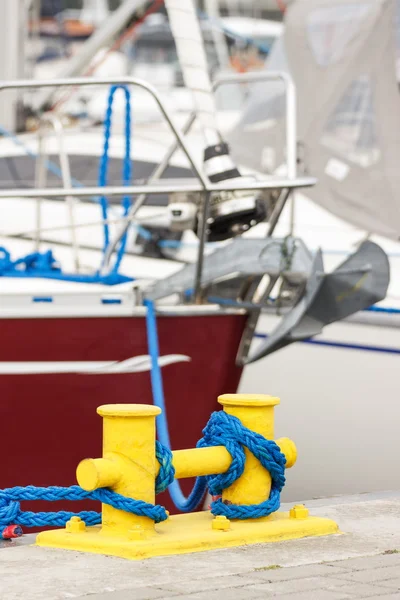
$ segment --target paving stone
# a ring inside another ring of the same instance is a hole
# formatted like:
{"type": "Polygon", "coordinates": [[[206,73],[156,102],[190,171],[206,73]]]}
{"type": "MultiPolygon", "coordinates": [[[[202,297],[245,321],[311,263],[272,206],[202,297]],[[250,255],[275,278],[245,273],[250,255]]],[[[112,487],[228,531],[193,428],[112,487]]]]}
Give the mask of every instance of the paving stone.
{"type": "Polygon", "coordinates": [[[344,560],[328,563],[329,566],[337,568],[353,571],[363,570],[380,567],[395,566],[397,565],[400,570],[400,552],[393,554],[382,554],[374,556],[364,557],[344,560]]]}
{"type": "Polygon", "coordinates": [[[180,593],[202,592],[208,590],[220,590],[226,588],[244,587],[246,585],[250,585],[254,583],[254,578],[252,573],[245,575],[235,575],[204,578],[198,579],[198,578],[187,581],[182,581],[174,583],[166,584],[166,589],[180,593]]]}
{"type": "MultiPolygon", "coordinates": [[[[87,600],[156,600],[165,598],[180,597],[175,593],[160,588],[150,587],[130,589],[129,590],[117,591],[103,593],[86,596],[87,600]]],[[[76,598],[76,596],[71,596],[71,598],[76,598]]]]}
{"type": "Polygon", "coordinates": [[[251,586],[251,589],[268,592],[279,593],[296,593],[305,591],[322,590],[328,590],[333,587],[340,588],[339,591],[346,594],[345,587],[342,581],[329,577],[309,577],[311,578],[293,579],[282,581],[275,581],[267,583],[261,583],[261,582],[251,586]]]}
{"type": "MultiPolygon", "coordinates": [[[[347,570],[339,567],[333,567],[329,564],[314,564],[312,565],[307,565],[296,567],[275,568],[273,569],[269,568],[263,569],[260,568],[255,570],[252,575],[255,579],[265,581],[282,581],[296,579],[302,579],[317,576],[332,576],[336,577],[337,573],[342,572],[346,574],[347,570]]],[[[243,577],[249,577],[248,572],[243,577]]]]}
{"type": "Polygon", "coordinates": [[[370,584],[354,582],[352,583],[347,583],[343,586],[344,585],[336,586],[329,586],[328,590],[331,591],[340,592],[348,594],[353,598],[369,598],[379,593],[386,594],[391,591],[387,588],[383,587],[383,584],[370,584]]]}
{"type": "MultiPolygon", "coordinates": [[[[223,592],[222,594],[221,590],[203,592],[186,595],[179,595],[176,600],[221,600],[225,596],[227,600],[257,600],[261,598],[260,593],[255,592],[246,588],[232,588],[223,592]]],[[[265,594],[261,597],[268,598],[273,597],[268,594],[265,594]]],[[[292,600],[297,600],[292,597],[292,600]]],[[[338,599],[331,599],[334,600],[340,600],[338,599]]]]}
{"type": "Polygon", "coordinates": [[[389,567],[381,567],[362,570],[344,573],[343,572],[337,573],[335,577],[347,581],[355,581],[368,583],[381,582],[392,579],[397,579],[399,576],[399,566],[391,566],[389,567]]]}
{"type": "Polygon", "coordinates": [[[142,561],[127,561],[119,558],[28,546],[16,544],[0,547],[0,600],[21,600],[161,600],[170,598],[180,600],[259,600],[277,597],[281,600],[353,600],[381,598],[399,600],[400,555],[383,553],[389,549],[400,548],[400,492],[391,498],[383,497],[359,498],[354,502],[340,498],[333,503],[324,500],[313,513],[335,519],[346,534],[286,541],[275,544],[260,544],[194,554],[161,557],[142,561]],[[274,564],[282,565],[279,569],[259,569],[274,564]],[[218,588],[208,588],[211,579],[218,588]],[[199,588],[190,587],[195,582],[199,582],[199,588]],[[8,596],[1,594],[5,588],[8,596]]]}
{"type": "Polygon", "coordinates": [[[282,594],[278,594],[271,596],[268,595],[264,592],[262,596],[259,596],[260,599],[263,598],[277,597],[280,600],[350,600],[350,599],[354,600],[354,596],[351,595],[344,592],[339,592],[327,590],[312,590],[298,593],[282,594]]]}
{"type": "MultiPolygon", "coordinates": [[[[368,596],[368,600],[398,600],[400,599],[400,595],[397,593],[382,594],[384,593],[377,595],[369,597],[368,596]]],[[[283,600],[282,598],[279,600],[283,600]]],[[[298,600],[297,597],[296,600],[298,600]]]]}
{"type": "MultiPolygon", "coordinates": [[[[400,577],[399,578],[393,579],[385,580],[381,582],[380,583],[381,586],[386,587],[397,590],[400,592],[400,577]]],[[[400,571],[399,570],[399,574],[400,576],[400,571]]],[[[400,594],[399,597],[400,599],[400,594]]]]}

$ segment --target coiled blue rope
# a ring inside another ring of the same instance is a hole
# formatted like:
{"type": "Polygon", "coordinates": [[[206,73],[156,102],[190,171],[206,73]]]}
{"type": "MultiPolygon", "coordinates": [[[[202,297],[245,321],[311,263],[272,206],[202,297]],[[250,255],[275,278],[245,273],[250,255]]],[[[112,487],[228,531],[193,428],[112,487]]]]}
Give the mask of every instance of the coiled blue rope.
{"type": "Polygon", "coordinates": [[[33,273],[61,273],[61,269],[53,255],[51,249],[43,253],[35,252],[27,255],[14,261],[11,258],[10,252],[4,247],[0,247],[0,276],[13,274],[14,273],[21,275],[25,274],[25,275],[29,276],[33,273]]]}
{"type": "Polygon", "coordinates": [[[27,255],[16,260],[12,260],[10,252],[5,247],[0,247],[0,277],[31,278],[37,277],[58,280],[85,283],[102,283],[106,285],[115,285],[132,281],[132,278],[125,276],[114,271],[108,274],[104,275],[99,272],[92,274],[68,273],[64,273],[61,269],[51,250],[48,250],[42,253],[36,252],[27,255]]]}
{"type": "MultiPolygon", "coordinates": [[[[20,501],[31,501],[44,500],[49,502],[64,500],[74,501],[91,500],[99,501],[120,510],[151,518],[157,523],[167,520],[168,515],[164,507],[125,497],[106,488],[88,492],[78,486],[64,487],[53,486],[45,487],[26,486],[0,490],[0,537],[3,530],[11,524],[16,524],[27,527],[64,526],[73,516],[78,516],[89,526],[101,524],[101,513],[93,511],[84,511],[77,513],[67,511],[49,512],[43,512],[21,511],[20,501]]],[[[165,490],[174,478],[174,469],[172,465],[172,452],[156,441],[156,457],[160,464],[160,470],[156,482],[156,493],[160,493],[165,490]]]]}
{"type": "MultiPolygon", "coordinates": [[[[124,85],[113,85],[110,89],[104,127],[104,146],[99,168],[99,187],[106,187],[108,178],[109,149],[111,134],[114,96],[117,90],[120,89],[124,91],[125,97],[125,154],[123,164],[123,185],[129,185],[132,177],[132,166],[130,158],[131,148],[130,135],[131,137],[131,97],[129,89],[124,85]]],[[[100,200],[102,212],[102,216],[105,222],[103,227],[104,235],[104,244],[103,251],[105,252],[110,242],[109,226],[107,221],[109,204],[107,199],[104,195],[100,200]]],[[[114,267],[114,272],[118,271],[121,262],[125,251],[127,239],[127,231],[120,242],[114,267]]],[[[131,200],[129,196],[124,196],[122,201],[123,211],[123,216],[126,217],[129,211],[131,204],[131,200]]]]}

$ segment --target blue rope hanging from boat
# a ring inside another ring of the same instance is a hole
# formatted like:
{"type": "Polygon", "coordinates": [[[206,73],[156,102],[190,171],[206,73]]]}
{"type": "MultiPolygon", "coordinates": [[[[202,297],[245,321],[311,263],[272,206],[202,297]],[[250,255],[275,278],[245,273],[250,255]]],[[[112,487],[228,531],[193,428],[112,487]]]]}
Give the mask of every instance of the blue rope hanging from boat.
{"type": "MultiPolygon", "coordinates": [[[[237,418],[222,411],[213,413],[203,432],[203,438],[197,443],[197,447],[224,445],[233,458],[230,468],[224,474],[198,477],[189,496],[184,495],[178,481],[174,479],[168,488],[171,498],[179,511],[188,512],[195,510],[200,504],[208,487],[213,497],[219,497],[211,503],[211,512],[216,515],[223,515],[229,518],[243,519],[267,516],[278,509],[280,504],[280,493],[285,483],[285,471],[286,459],[275,442],[268,440],[244,427],[237,418]],[[229,487],[242,475],[245,465],[244,447],[248,448],[271,474],[272,484],[270,496],[266,501],[260,504],[248,506],[230,505],[225,504],[220,496],[223,490],[229,487]]],[[[159,347],[156,317],[154,302],[145,298],[148,350],[151,360],[151,381],[154,404],[161,409],[161,413],[157,418],[157,431],[158,439],[164,447],[171,448],[162,376],[159,360],[159,347]]]]}
{"type": "MultiPolygon", "coordinates": [[[[159,441],[167,448],[171,448],[167,418],[167,411],[165,401],[161,369],[159,363],[159,350],[158,335],[155,309],[153,301],[147,299],[143,302],[146,308],[146,318],[148,350],[151,361],[151,371],[150,371],[153,400],[154,404],[162,410],[161,414],[157,416],[157,433],[159,441]]],[[[191,493],[188,498],[183,494],[179,481],[174,480],[168,488],[171,498],[178,509],[183,512],[189,512],[195,510],[200,504],[205,494],[207,486],[207,482],[205,477],[198,477],[191,493]]]]}
{"type": "MultiPolygon", "coordinates": [[[[104,187],[107,185],[109,160],[109,150],[112,126],[113,105],[115,94],[119,89],[123,91],[125,96],[125,153],[123,163],[123,185],[126,186],[131,183],[132,175],[132,165],[130,157],[131,151],[131,96],[129,88],[124,85],[113,85],[110,89],[104,127],[104,146],[99,168],[99,187],[104,187]]],[[[110,243],[110,234],[108,221],[109,203],[107,197],[101,196],[100,201],[104,223],[104,242],[103,251],[105,253],[110,243]]],[[[113,269],[114,273],[118,271],[121,262],[126,248],[127,238],[128,231],[126,232],[120,242],[115,263],[113,269]]],[[[123,197],[122,203],[123,211],[123,216],[126,217],[131,206],[131,199],[128,195],[123,197]]]]}

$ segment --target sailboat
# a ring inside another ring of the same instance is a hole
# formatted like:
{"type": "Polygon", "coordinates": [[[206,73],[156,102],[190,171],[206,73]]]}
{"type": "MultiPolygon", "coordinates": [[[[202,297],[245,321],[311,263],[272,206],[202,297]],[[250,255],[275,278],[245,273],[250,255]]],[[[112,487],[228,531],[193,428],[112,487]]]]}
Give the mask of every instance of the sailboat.
{"type": "MultiPolygon", "coordinates": [[[[152,402],[149,372],[151,366],[146,333],[146,311],[142,299],[157,300],[160,354],[171,437],[175,449],[194,445],[220,393],[237,391],[244,365],[271,352],[269,345],[256,355],[249,352],[254,332],[254,317],[267,308],[276,283],[286,316],[284,331],[278,329],[272,342],[278,347],[308,335],[309,328],[291,337],[294,329],[309,317],[309,310],[326,299],[326,282],[333,286],[328,298],[345,295],[343,318],[384,298],[390,278],[385,255],[375,243],[355,251],[352,263],[327,276],[319,259],[297,237],[270,237],[292,190],[316,184],[312,175],[298,176],[295,127],[292,113],[288,112],[287,172],[260,179],[251,174],[242,175],[217,130],[213,95],[194,7],[170,1],[167,6],[187,86],[192,90],[199,126],[194,152],[154,88],[133,78],[71,79],[40,82],[47,94],[51,86],[120,85],[124,97],[131,86],[147,91],[163,112],[174,138],[172,147],[165,147],[167,159],[157,156],[154,149],[164,146],[159,127],[142,129],[150,163],[158,169],[145,182],[124,180],[121,187],[114,179],[110,188],[103,168],[101,186],[82,186],[72,180],[68,160],[74,140],[56,118],[43,119],[42,141],[33,148],[28,137],[17,150],[12,136],[2,141],[4,157],[20,157],[26,149],[37,161],[35,189],[10,186],[0,191],[0,199],[12,209],[18,201],[20,222],[34,213],[34,232],[2,230],[8,246],[2,252],[0,288],[0,317],[4,341],[0,363],[1,415],[10,426],[0,444],[14,447],[16,428],[20,442],[1,471],[0,487],[34,483],[38,485],[74,483],[74,468],[80,457],[98,452],[100,422],[92,422],[96,406],[114,399],[120,402],[152,402]],[[158,218],[162,226],[198,234],[194,266],[127,254],[115,270],[114,251],[126,243],[127,223],[134,221],[141,236],[158,218]],[[87,203],[75,204],[74,198],[125,197],[135,195],[136,203],[121,213],[120,207],[94,222],[87,203]],[[79,273],[72,274],[59,267],[42,236],[59,237],[51,217],[64,211],[63,238],[73,248],[57,246],[57,256],[69,254],[79,273]],[[182,168],[182,154],[186,160],[185,181],[156,180],[174,156],[176,168],[182,168]],[[43,166],[46,157],[64,184],[44,190],[43,166]],[[170,197],[165,209],[143,205],[146,195],[163,195],[170,197]],[[83,228],[86,247],[78,253],[80,241],[76,236],[78,214],[90,217],[83,228]],[[56,131],[51,143],[59,146],[59,163],[54,164],[54,145],[42,150],[48,126],[56,131]],[[96,245],[88,231],[103,232],[109,224],[106,245],[96,245]],[[268,235],[252,239],[252,232],[268,218],[268,235]],[[239,275],[224,253],[244,258],[239,275]],[[35,254],[26,256],[25,250],[30,238],[36,240],[35,254]],[[220,256],[218,273],[212,271],[215,247],[220,256]],[[191,33],[190,42],[182,36],[182,17],[191,33]],[[94,275],[86,272],[101,257],[94,275]],[[215,245],[206,247],[207,237],[215,245]],[[25,254],[23,261],[13,258],[25,254]],[[297,317],[290,325],[290,315],[297,317]],[[58,198],[64,202],[43,199],[58,198]]],[[[125,121],[125,136],[105,155],[100,143],[99,131],[86,131],[86,143],[74,141],[76,162],[89,151],[109,161],[114,150],[120,168],[130,162],[130,129],[125,121]]],[[[39,82],[4,83],[2,89],[28,89],[39,82]]],[[[288,105],[295,109],[294,90],[290,78],[283,77],[288,89],[288,105]]],[[[115,21],[129,19],[127,3],[112,16],[115,21]]],[[[15,178],[15,160],[7,162],[11,175],[15,178]]],[[[76,69],[81,56],[70,67],[76,69]]]]}

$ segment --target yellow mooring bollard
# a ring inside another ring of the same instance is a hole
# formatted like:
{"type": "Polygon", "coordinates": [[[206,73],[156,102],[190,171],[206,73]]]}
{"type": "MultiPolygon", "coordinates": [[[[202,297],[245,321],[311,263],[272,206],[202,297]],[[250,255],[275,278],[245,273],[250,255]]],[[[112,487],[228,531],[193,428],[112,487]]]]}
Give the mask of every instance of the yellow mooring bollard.
{"type": "MultiPolygon", "coordinates": [[[[243,545],[338,533],[338,525],[329,519],[310,517],[305,506],[296,505],[287,513],[277,512],[267,517],[243,520],[230,520],[223,516],[214,516],[208,511],[172,516],[157,525],[149,518],[102,505],[102,526],[88,527],[78,518],[71,519],[64,530],[46,531],[38,535],[37,545],[111,555],[132,559],[140,559],[154,556],[187,553],[243,545]]],[[[100,406],[97,412],[103,417],[103,458],[82,460],[77,469],[77,481],[84,490],[91,491],[106,487],[126,497],[155,504],[155,481],[159,468],[155,453],[155,420],[161,409],[147,405],[116,405],[100,406]]],[[[225,412],[238,418],[244,426],[270,440],[274,438],[274,407],[281,401],[269,395],[221,395],[218,400],[225,412]]],[[[271,476],[255,456],[246,448],[246,462],[243,475],[222,493],[223,502],[239,505],[258,504],[268,499],[271,488],[271,476]]],[[[172,453],[176,478],[225,473],[233,459],[224,446],[179,450],[172,453]]],[[[282,438],[276,442],[285,456],[287,468],[293,466],[297,457],[296,447],[290,439],[282,438]]]]}

